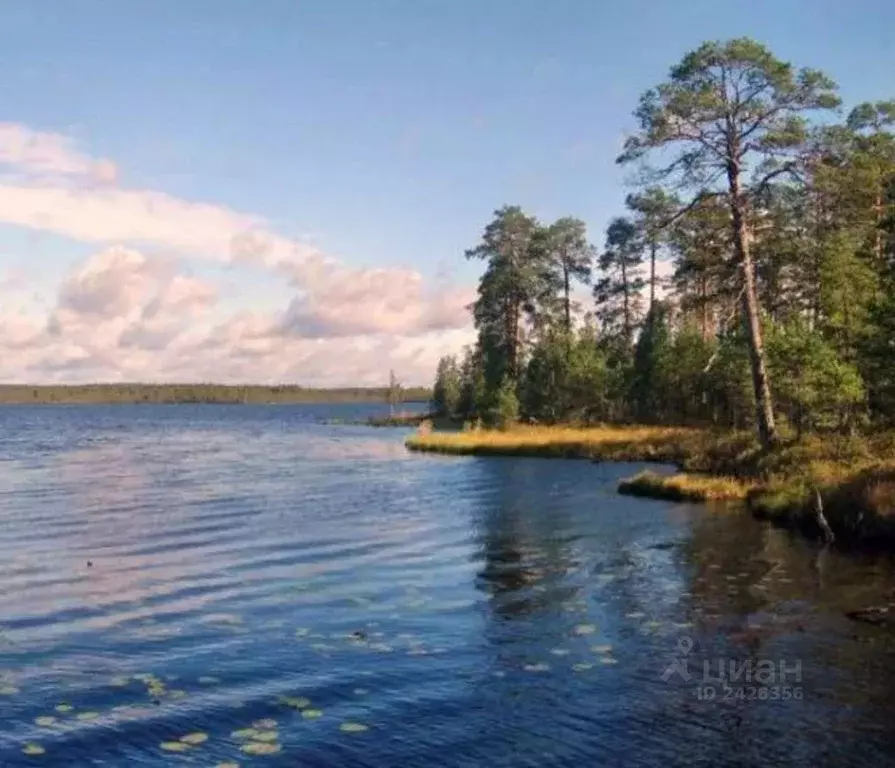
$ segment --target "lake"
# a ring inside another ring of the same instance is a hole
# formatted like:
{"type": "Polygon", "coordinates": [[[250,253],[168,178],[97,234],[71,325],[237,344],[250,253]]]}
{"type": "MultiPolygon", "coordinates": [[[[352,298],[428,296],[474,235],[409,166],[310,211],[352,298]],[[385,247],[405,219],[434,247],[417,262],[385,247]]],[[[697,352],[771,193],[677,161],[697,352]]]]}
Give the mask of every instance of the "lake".
{"type": "Polygon", "coordinates": [[[891,561],[827,553],[735,511],[619,497],[615,483],[641,467],[579,461],[428,456],[404,452],[405,430],[326,424],[383,411],[369,406],[202,406],[6,407],[0,415],[0,765],[103,766],[580,766],[881,765],[895,760],[895,646],[891,633],[845,619],[844,610],[881,600],[895,588],[891,561]]]}

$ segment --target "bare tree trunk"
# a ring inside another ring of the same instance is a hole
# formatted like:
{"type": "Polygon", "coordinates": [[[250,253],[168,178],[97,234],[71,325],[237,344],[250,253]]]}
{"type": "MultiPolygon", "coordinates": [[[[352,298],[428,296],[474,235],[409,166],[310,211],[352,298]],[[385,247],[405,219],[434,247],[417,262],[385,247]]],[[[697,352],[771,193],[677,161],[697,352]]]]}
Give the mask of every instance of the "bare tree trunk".
{"type": "Polygon", "coordinates": [[[563,266],[564,290],[564,306],[566,343],[566,358],[569,359],[571,355],[571,321],[570,298],[570,279],[568,265],[564,259],[563,266]]]}
{"type": "Polygon", "coordinates": [[[629,290],[625,257],[622,254],[621,261],[623,292],[624,332],[626,342],[629,346],[631,342],[631,325],[629,299],[629,290]]]}
{"type": "Polygon", "coordinates": [[[700,279],[700,291],[701,313],[701,331],[702,337],[705,341],[709,338],[708,325],[708,315],[709,311],[708,300],[708,291],[705,278],[703,275],[700,279]]]}
{"type": "Polygon", "coordinates": [[[657,248],[655,240],[652,240],[650,244],[650,285],[649,308],[650,317],[653,315],[655,300],[656,276],[656,258],[657,248]]]}
{"type": "Polygon", "coordinates": [[[814,506],[815,518],[820,528],[825,542],[828,543],[835,541],[835,536],[825,516],[823,506],[822,498],[819,490],[815,487],[814,492],[814,506]]]}
{"type": "Polygon", "coordinates": [[[743,311],[750,352],[750,361],[756,405],[756,419],[760,442],[766,448],[770,448],[778,442],[770,383],[767,368],[761,329],[759,304],[756,291],[755,271],[750,248],[748,231],[740,185],[739,169],[734,163],[727,168],[731,197],[731,209],[733,229],[734,249],[738,264],[742,267],[744,280],[743,301],[743,311]]]}

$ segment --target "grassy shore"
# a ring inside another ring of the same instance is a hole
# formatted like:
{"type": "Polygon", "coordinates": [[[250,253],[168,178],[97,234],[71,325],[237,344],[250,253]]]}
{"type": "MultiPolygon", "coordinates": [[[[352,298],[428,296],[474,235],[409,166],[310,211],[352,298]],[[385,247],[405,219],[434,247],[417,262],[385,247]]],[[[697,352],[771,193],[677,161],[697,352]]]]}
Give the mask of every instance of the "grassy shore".
{"type": "Polygon", "coordinates": [[[735,477],[683,473],[671,475],[661,475],[647,470],[619,483],[618,492],[627,495],[681,501],[701,502],[714,501],[741,501],[747,499],[750,492],[754,487],[754,483],[735,477]]]}
{"type": "Polygon", "coordinates": [[[676,464],[683,472],[669,476],[647,472],[622,482],[618,490],[628,494],[683,501],[740,500],[757,516],[814,535],[819,534],[816,512],[818,497],[838,542],[848,545],[895,547],[895,434],[888,433],[862,439],[835,436],[811,437],[801,441],[789,441],[769,453],[761,450],[751,434],[687,428],[601,426],[597,427],[520,427],[504,431],[482,430],[419,433],[407,438],[408,449],[459,455],[495,455],[581,458],[603,461],[646,461],[676,464]]]}

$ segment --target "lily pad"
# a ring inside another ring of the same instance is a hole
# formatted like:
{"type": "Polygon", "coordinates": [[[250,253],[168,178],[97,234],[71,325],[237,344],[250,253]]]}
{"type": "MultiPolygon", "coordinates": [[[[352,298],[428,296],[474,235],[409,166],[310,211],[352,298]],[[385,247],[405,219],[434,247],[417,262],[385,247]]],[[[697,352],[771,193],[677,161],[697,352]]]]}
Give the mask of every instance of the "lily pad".
{"type": "Polygon", "coordinates": [[[160,748],[165,751],[174,752],[185,752],[192,748],[190,744],[179,741],[169,741],[160,743],[160,748]]]}
{"type": "Polygon", "coordinates": [[[130,678],[122,676],[115,676],[110,681],[110,685],[117,687],[123,687],[127,686],[130,682],[130,678]]]}
{"type": "Polygon", "coordinates": [[[594,653],[599,654],[604,654],[612,652],[612,645],[605,644],[603,645],[593,645],[590,650],[594,653]]]}
{"type": "Polygon", "coordinates": [[[644,617],[646,615],[642,612],[631,612],[627,614],[626,613],[626,618],[633,619],[639,619],[644,617]]]}
{"type": "Polygon", "coordinates": [[[567,656],[571,653],[568,649],[558,648],[554,648],[549,652],[553,655],[561,657],[567,656]]]}
{"type": "Polygon", "coordinates": [[[41,727],[50,727],[54,725],[58,722],[56,717],[51,716],[40,716],[34,719],[35,724],[41,727]]]}
{"type": "Polygon", "coordinates": [[[94,711],[87,711],[76,714],[76,719],[83,721],[88,721],[96,719],[99,717],[99,713],[94,711]]]}
{"type": "Polygon", "coordinates": [[[0,688],[0,695],[14,695],[20,692],[20,689],[14,686],[10,685],[2,685],[0,688]]]}
{"type": "Polygon", "coordinates": [[[279,703],[285,706],[296,709],[304,709],[310,706],[311,702],[310,699],[303,697],[280,696],[278,700],[279,703]]]}
{"type": "Polygon", "coordinates": [[[234,762],[225,762],[219,763],[214,768],[240,768],[239,764],[234,762]]]}
{"type": "Polygon", "coordinates": [[[280,752],[281,746],[277,743],[269,743],[253,741],[245,744],[240,748],[247,754],[259,756],[276,754],[280,752]]]}
{"type": "Polygon", "coordinates": [[[618,661],[616,658],[609,656],[601,656],[600,662],[605,665],[614,665],[618,663],[618,661]]]}
{"type": "Polygon", "coordinates": [[[592,624],[583,624],[577,626],[572,630],[572,634],[578,636],[584,636],[593,634],[597,632],[597,627],[592,624]]]}
{"type": "Polygon", "coordinates": [[[259,733],[263,732],[253,728],[246,728],[244,729],[240,729],[232,732],[231,737],[238,739],[254,739],[259,733]]]}
{"type": "Polygon", "coordinates": [[[323,711],[318,709],[305,709],[301,712],[303,717],[309,719],[315,719],[323,716],[323,711]]]}
{"type": "Polygon", "coordinates": [[[23,746],[22,751],[25,755],[32,756],[39,756],[45,754],[46,751],[45,748],[38,744],[34,743],[28,743],[23,746]]]}
{"type": "Polygon", "coordinates": [[[339,728],[341,732],[348,733],[358,733],[365,732],[370,729],[368,726],[360,723],[352,722],[343,722],[339,728]]]}
{"type": "Polygon", "coordinates": [[[530,672],[544,672],[549,671],[550,668],[548,664],[542,662],[540,663],[532,664],[528,664],[524,665],[523,670],[530,672]]]}
{"type": "Polygon", "coordinates": [[[586,671],[593,668],[594,664],[587,662],[578,662],[573,665],[572,669],[576,672],[581,672],[586,671]]]}
{"type": "Polygon", "coordinates": [[[260,731],[253,737],[253,741],[270,743],[278,741],[278,733],[274,730],[268,730],[266,731],[260,731]]]}
{"type": "Polygon", "coordinates": [[[60,703],[53,708],[59,713],[69,713],[74,709],[72,705],[65,703],[60,703]]]}
{"type": "Polygon", "coordinates": [[[208,734],[203,732],[194,732],[181,737],[180,741],[186,744],[194,746],[204,743],[209,739],[208,734]]]}

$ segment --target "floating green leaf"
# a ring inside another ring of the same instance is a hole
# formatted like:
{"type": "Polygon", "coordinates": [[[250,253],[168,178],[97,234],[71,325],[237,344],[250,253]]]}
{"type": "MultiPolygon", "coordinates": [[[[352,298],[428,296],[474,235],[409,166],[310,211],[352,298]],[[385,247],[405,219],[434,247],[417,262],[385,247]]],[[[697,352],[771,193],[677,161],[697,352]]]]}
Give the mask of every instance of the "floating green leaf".
{"type": "Polygon", "coordinates": [[[87,721],[96,719],[99,717],[99,713],[94,711],[87,711],[76,714],[76,719],[83,721],[87,721]]]}
{"type": "Polygon", "coordinates": [[[35,743],[28,743],[23,746],[22,751],[25,755],[32,756],[39,756],[45,754],[46,750],[40,745],[35,743]]]}
{"type": "Polygon", "coordinates": [[[73,706],[67,703],[61,703],[56,705],[54,709],[60,713],[68,713],[73,710],[73,706]]]}
{"type": "Polygon", "coordinates": [[[253,728],[246,728],[244,729],[240,729],[232,732],[231,737],[238,739],[254,739],[259,733],[263,732],[253,728]]]}
{"type": "Polygon", "coordinates": [[[600,662],[605,665],[614,665],[618,663],[618,660],[612,657],[608,656],[603,656],[600,658],[600,662]]]}
{"type": "Polygon", "coordinates": [[[580,662],[574,664],[572,668],[575,672],[581,672],[586,671],[593,668],[594,664],[587,662],[580,662]]]}
{"type": "Polygon", "coordinates": [[[189,744],[178,741],[169,741],[160,743],[160,748],[165,751],[174,752],[185,752],[192,748],[189,744]]]}
{"type": "Polygon", "coordinates": [[[258,756],[267,755],[271,755],[279,753],[281,748],[279,744],[275,743],[269,743],[253,741],[245,744],[241,747],[242,751],[248,754],[258,756]]]}
{"type": "Polygon", "coordinates": [[[581,636],[590,635],[596,633],[597,629],[596,625],[590,624],[584,624],[576,626],[572,631],[572,635],[581,636]]]}
{"type": "Polygon", "coordinates": [[[563,657],[569,655],[570,651],[567,649],[559,648],[555,648],[550,651],[551,654],[556,656],[563,657]]]}
{"type": "Polygon", "coordinates": [[[278,698],[278,702],[282,705],[296,709],[303,709],[309,707],[311,703],[310,699],[303,697],[298,697],[282,696],[278,698]]]}
{"type": "Polygon", "coordinates": [[[345,722],[339,725],[340,731],[347,733],[359,733],[367,731],[369,727],[363,724],[354,722],[345,722]]]}
{"type": "Polygon", "coordinates": [[[254,741],[271,743],[277,741],[278,737],[277,731],[273,730],[268,730],[266,731],[259,731],[253,738],[254,741]]]}
{"type": "Polygon", "coordinates": [[[605,644],[603,645],[595,645],[591,646],[591,652],[598,654],[604,654],[612,652],[612,645],[605,644]]]}
{"type": "Polygon", "coordinates": [[[309,719],[313,719],[321,717],[323,715],[323,711],[318,709],[305,709],[301,712],[303,717],[309,719]]]}
{"type": "Polygon", "coordinates": [[[186,744],[195,746],[206,742],[209,738],[207,733],[201,732],[195,732],[185,735],[180,738],[180,741],[186,744]]]}
{"type": "Polygon", "coordinates": [[[57,723],[57,718],[50,716],[40,716],[34,719],[35,724],[41,727],[51,727],[57,723]]]}
{"type": "Polygon", "coordinates": [[[0,688],[0,695],[13,695],[19,693],[20,689],[14,686],[10,685],[2,685],[0,688]]]}

